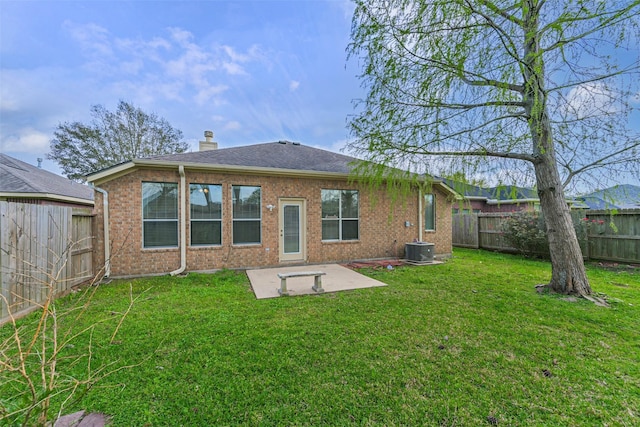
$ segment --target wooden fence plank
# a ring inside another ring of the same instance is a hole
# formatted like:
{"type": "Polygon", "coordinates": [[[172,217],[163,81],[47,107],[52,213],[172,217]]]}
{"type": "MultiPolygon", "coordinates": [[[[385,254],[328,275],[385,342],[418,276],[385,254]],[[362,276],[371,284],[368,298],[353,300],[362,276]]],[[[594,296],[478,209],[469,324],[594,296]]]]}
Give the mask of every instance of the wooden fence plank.
{"type": "MultiPolygon", "coordinates": [[[[615,213],[604,211],[578,211],[572,212],[579,227],[585,227],[584,238],[581,242],[581,248],[585,259],[631,263],[640,263],[640,209],[620,211],[615,213]]],[[[479,214],[455,214],[452,221],[453,235],[453,245],[460,247],[471,247],[510,252],[515,250],[506,241],[502,233],[502,225],[512,213],[481,213],[479,214]],[[469,244],[475,237],[477,242],[475,246],[469,244]]]]}
{"type": "Polygon", "coordinates": [[[3,301],[0,310],[0,325],[8,320],[10,311],[13,315],[27,312],[39,306],[47,297],[49,284],[53,285],[57,293],[64,293],[72,287],[93,277],[92,253],[93,249],[92,223],[93,219],[90,210],[79,210],[64,206],[26,204],[0,201],[0,291],[8,304],[3,301]]]}
{"type": "Polygon", "coordinates": [[[2,301],[0,301],[0,319],[7,318],[9,314],[10,294],[10,285],[11,281],[10,274],[10,259],[9,240],[10,228],[9,203],[0,201],[0,291],[2,295],[2,301]]]}

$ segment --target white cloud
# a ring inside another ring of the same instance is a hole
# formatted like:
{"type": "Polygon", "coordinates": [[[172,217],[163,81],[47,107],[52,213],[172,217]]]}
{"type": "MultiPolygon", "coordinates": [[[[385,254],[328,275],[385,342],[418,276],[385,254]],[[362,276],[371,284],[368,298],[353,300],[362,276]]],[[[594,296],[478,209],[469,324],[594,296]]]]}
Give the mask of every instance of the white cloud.
{"type": "Polygon", "coordinates": [[[218,99],[218,95],[219,95],[226,91],[229,88],[225,85],[218,85],[214,86],[201,87],[198,91],[195,97],[195,100],[198,105],[204,105],[213,101],[215,105],[219,105],[225,102],[221,101],[223,100],[218,99]]]}
{"type": "Polygon", "coordinates": [[[50,135],[32,128],[24,128],[18,130],[16,134],[10,135],[2,141],[2,145],[3,151],[20,152],[24,153],[37,152],[44,152],[49,150],[50,135]]]}
{"type": "Polygon", "coordinates": [[[97,57],[111,57],[113,53],[112,44],[110,40],[111,36],[108,30],[94,23],[82,24],[77,24],[67,20],[64,22],[63,26],[69,33],[80,45],[85,52],[97,57]]]}
{"type": "MultiPolygon", "coordinates": [[[[167,38],[156,35],[148,38],[117,38],[105,28],[93,23],[81,24],[65,21],[64,28],[79,45],[86,60],[84,68],[90,72],[92,79],[103,79],[100,83],[103,87],[111,87],[121,95],[130,99],[132,93],[144,98],[147,103],[160,99],[192,101],[198,105],[226,103],[221,96],[229,87],[226,81],[227,76],[249,76],[246,65],[264,58],[258,46],[253,44],[246,52],[229,45],[210,45],[200,44],[192,32],[178,27],[167,28],[167,38]]],[[[12,104],[3,101],[9,109],[12,104]]]]}
{"type": "Polygon", "coordinates": [[[234,48],[230,46],[226,45],[222,45],[221,48],[231,60],[233,62],[247,62],[251,60],[251,56],[247,54],[243,54],[236,52],[234,48]]]}
{"type": "Polygon", "coordinates": [[[315,144],[313,147],[341,154],[348,155],[353,155],[348,152],[347,147],[348,142],[349,144],[349,139],[340,139],[332,142],[328,145],[319,145],[315,144]]]}
{"type": "Polygon", "coordinates": [[[223,129],[228,131],[237,130],[241,129],[241,124],[237,121],[230,121],[224,125],[223,129]]]}
{"type": "Polygon", "coordinates": [[[615,94],[610,91],[603,83],[594,82],[592,83],[586,83],[571,89],[568,94],[566,100],[566,105],[568,113],[578,118],[584,118],[590,116],[616,112],[617,110],[615,103],[616,99],[615,94]]]}
{"type": "Polygon", "coordinates": [[[293,92],[294,91],[298,89],[300,85],[300,82],[295,80],[291,80],[289,84],[289,90],[293,92]]]}
{"type": "Polygon", "coordinates": [[[243,67],[236,63],[230,62],[226,62],[222,64],[222,68],[229,74],[232,75],[248,75],[248,74],[243,67]]]}

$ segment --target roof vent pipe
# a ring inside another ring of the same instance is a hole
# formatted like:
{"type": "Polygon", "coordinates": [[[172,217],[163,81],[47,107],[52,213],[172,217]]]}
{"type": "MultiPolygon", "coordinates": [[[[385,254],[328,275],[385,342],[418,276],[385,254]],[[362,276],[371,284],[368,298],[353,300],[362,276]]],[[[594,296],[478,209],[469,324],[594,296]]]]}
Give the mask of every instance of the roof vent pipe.
{"type": "Polygon", "coordinates": [[[204,132],[205,140],[203,141],[199,141],[199,151],[202,151],[217,150],[218,146],[218,143],[213,140],[214,136],[213,132],[209,130],[205,131],[204,132]]]}

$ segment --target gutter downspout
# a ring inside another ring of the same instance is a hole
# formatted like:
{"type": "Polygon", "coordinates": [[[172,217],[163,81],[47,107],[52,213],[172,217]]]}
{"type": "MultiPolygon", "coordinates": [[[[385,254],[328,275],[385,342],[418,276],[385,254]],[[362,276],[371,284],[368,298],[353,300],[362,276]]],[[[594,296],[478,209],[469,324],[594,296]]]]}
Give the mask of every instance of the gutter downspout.
{"type": "Polygon", "coordinates": [[[97,191],[103,195],[103,218],[104,240],[105,269],[105,277],[109,277],[111,272],[110,257],[111,257],[110,250],[109,218],[109,213],[108,192],[101,188],[97,187],[92,183],[89,185],[96,191],[97,191]]]}
{"type": "Polygon", "coordinates": [[[419,231],[418,236],[418,241],[422,242],[423,240],[423,231],[422,220],[423,210],[422,212],[423,206],[422,202],[423,200],[423,194],[422,190],[419,190],[418,195],[418,220],[417,222],[419,231]]]}
{"type": "Polygon", "coordinates": [[[180,268],[169,273],[172,277],[182,273],[186,268],[186,182],[184,169],[184,165],[179,165],[180,183],[180,257],[181,257],[180,268]]]}

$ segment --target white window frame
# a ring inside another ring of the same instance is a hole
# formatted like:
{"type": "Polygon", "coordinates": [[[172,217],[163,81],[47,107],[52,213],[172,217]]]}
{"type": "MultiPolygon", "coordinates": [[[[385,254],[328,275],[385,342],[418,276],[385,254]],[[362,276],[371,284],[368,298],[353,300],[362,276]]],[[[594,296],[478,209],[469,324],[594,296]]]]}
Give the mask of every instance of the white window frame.
{"type": "Polygon", "coordinates": [[[231,195],[232,204],[231,202],[232,218],[232,244],[237,246],[250,245],[258,245],[262,244],[262,187],[259,185],[231,185],[231,189],[232,197],[231,195]],[[237,187],[241,188],[245,187],[258,188],[260,191],[260,197],[258,211],[259,214],[257,218],[236,218],[234,214],[234,206],[235,202],[234,189],[237,187]],[[252,242],[243,242],[237,243],[235,233],[233,232],[235,224],[239,222],[258,222],[259,226],[259,232],[258,241],[252,242]]]}
{"type": "Polygon", "coordinates": [[[141,206],[142,228],[141,232],[142,236],[142,245],[143,249],[152,249],[175,248],[179,247],[179,209],[178,194],[179,192],[178,183],[168,182],[163,182],[143,181],[141,186],[142,192],[141,199],[142,201],[141,206]],[[145,211],[144,207],[145,195],[145,185],[153,185],[155,184],[175,186],[176,194],[176,218],[145,218],[145,211]],[[161,222],[174,222],[176,225],[176,245],[169,245],[147,246],[145,235],[145,225],[149,223],[158,223],[161,222]]]}
{"type": "MultiPolygon", "coordinates": [[[[322,192],[327,191],[336,191],[339,193],[338,216],[335,218],[327,218],[323,217],[322,206],[321,207],[321,211],[322,229],[324,226],[325,222],[332,221],[337,221],[338,225],[338,239],[326,239],[322,238],[322,241],[330,242],[345,241],[360,241],[360,220],[359,216],[360,210],[360,195],[358,190],[348,189],[321,189],[321,205],[322,203],[322,192]],[[342,217],[342,192],[347,191],[356,193],[357,197],[357,217],[342,217]],[[345,239],[343,235],[343,221],[357,221],[357,237],[355,238],[345,239]]],[[[321,228],[321,236],[323,234],[321,228]]]]}
{"type": "Polygon", "coordinates": [[[223,204],[223,189],[221,184],[189,183],[189,196],[190,227],[190,246],[197,247],[217,246],[221,246],[223,242],[223,215],[224,217],[222,202],[223,204]],[[219,187],[221,209],[220,214],[220,218],[193,218],[192,205],[192,190],[193,186],[219,187]],[[194,231],[193,223],[199,223],[197,222],[208,223],[219,223],[220,235],[220,243],[193,243],[193,229],[194,231]]]}
{"type": "Polygon", "coordinates": [[[432,232],[436,231],[437,216],[436,213],[436,195],[433,193],[424,194],[423,201],[423,230],[425,231],[432,232]],[[428,228],[427,219],[427,214],[431,211],[432,220],[433,226],[432,228],[428,228]],[[432,199],[428,202],[428,198],[432,199]]]}

